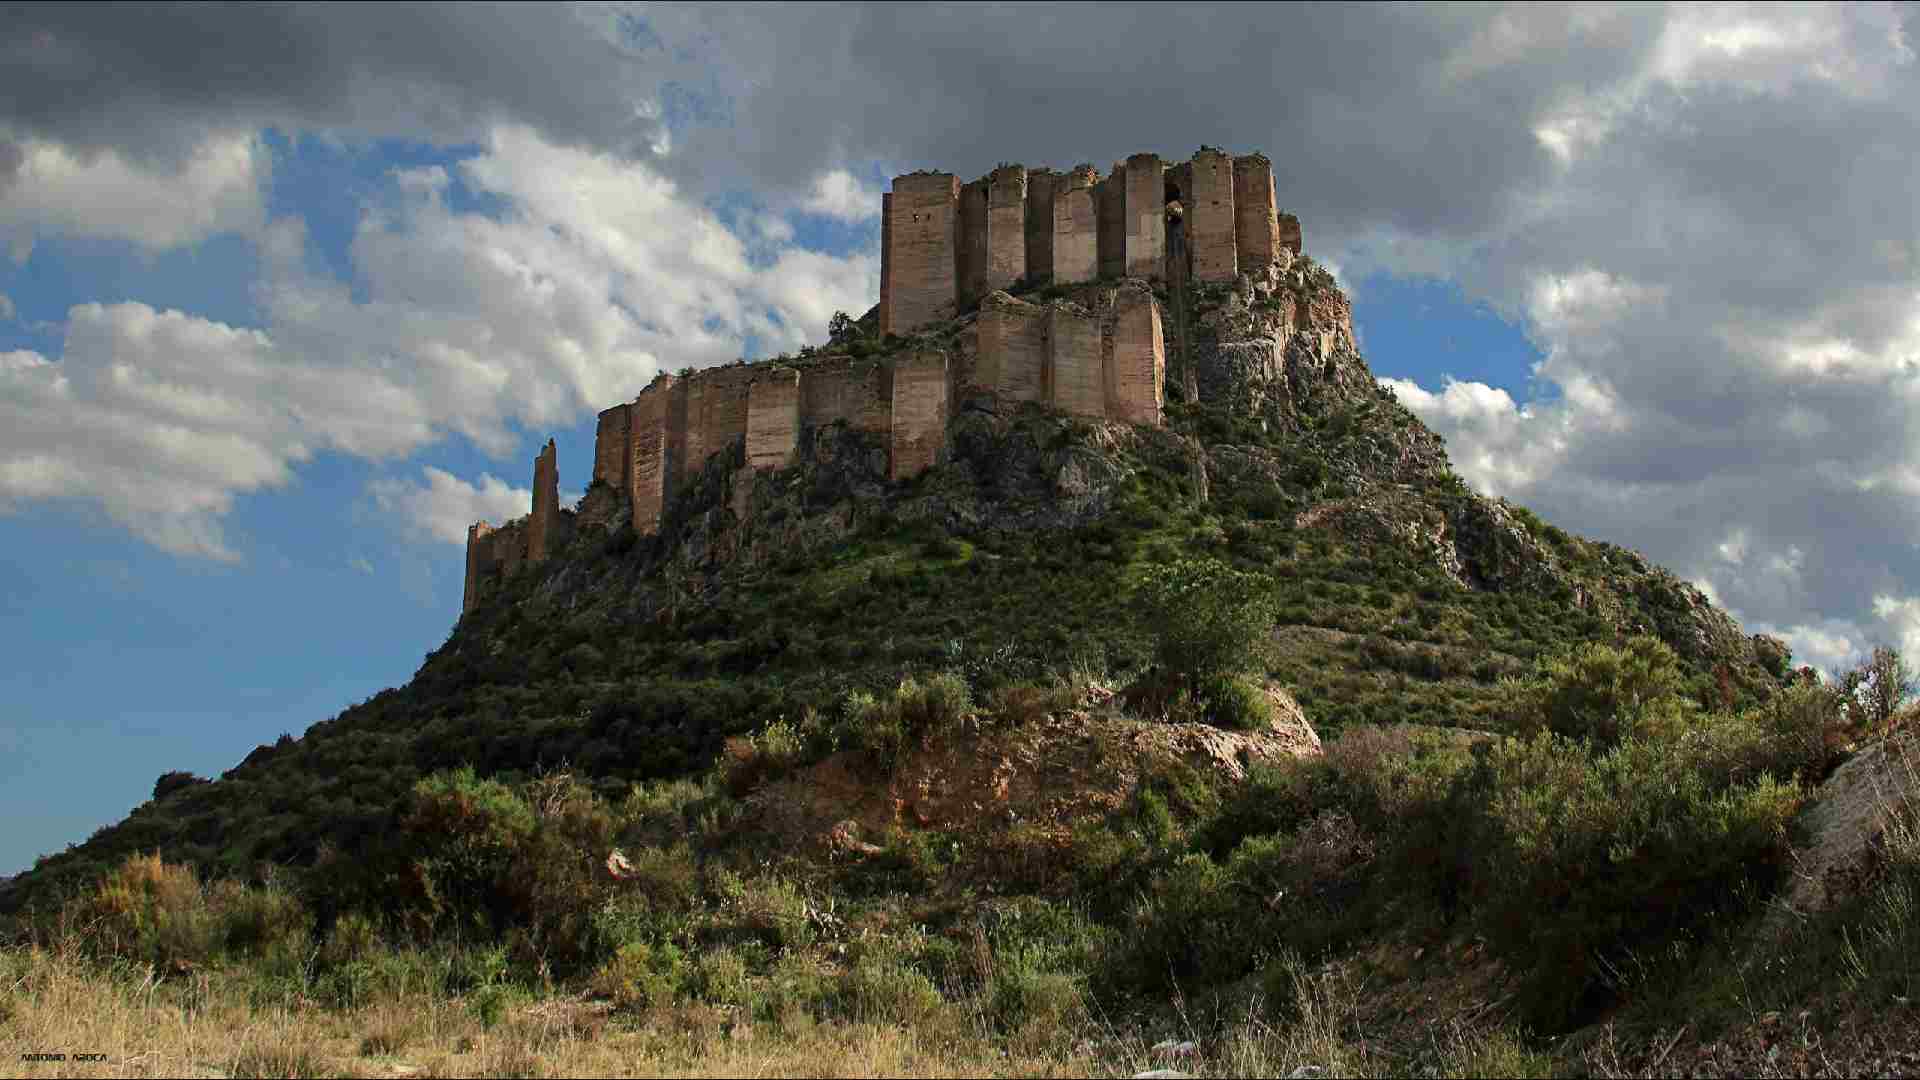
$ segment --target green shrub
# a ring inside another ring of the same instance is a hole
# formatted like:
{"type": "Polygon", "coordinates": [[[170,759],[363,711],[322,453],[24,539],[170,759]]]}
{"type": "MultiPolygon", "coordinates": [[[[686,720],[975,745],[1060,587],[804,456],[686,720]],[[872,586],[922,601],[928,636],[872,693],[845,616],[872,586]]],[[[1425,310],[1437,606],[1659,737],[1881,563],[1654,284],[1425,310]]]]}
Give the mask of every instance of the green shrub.
{"type": "Polygon", "coordinates": [[[191,867],[164,862],[157,853],[130,856],[74,904],[74,921],[90,927],[89,943],[96,954],[122,958],[164,967],[180,963],[197,965],[212,958],[221,940],[223,924],[191,867]]]}
{"type": "Polygon", "coordinates": [[[1658,638],[1640,634],[1619,648],[1600,643],[1583,644],[1569,654],[1542,659],[1537,664],[1532,694],[1535,713],[1522,719],[1521,733],[1528,734],[1542,726],[1565,737],[1592,739],[1604,748],[1634,734],[1661,737],[1674,735],[1692,719],[1693,705],[1685,696],[1685,678],[1674,651],[1658,638]]]}
{"type": "Polygon", "coordinates": [[[1273,719],[1272,704],[1260,682],[1245,676],[1216,676],[1201,684],[1200,690],[1207,718],[1216,726],[1237,730],[1261,730],[1271,726],[1273,719]]]}
{"type": "Polygon", "coordinates": [[[651,1006],[669,1004],[677,999],[687,978],[684,954],[671,943],[632,942],[623,946],[595,972],[591,982],[592,991],[610,1000],[616,1008],[636,1011],[651,1006]]]}
{"type": "Polygon", "coordinates": [[[841,994],[847,1012],[854,1020],[912,1027],[936,1012],[944,1002],[940,993],[926,975],[914,969],[899,957],[889,952],[876,951],[860,957],[842,979],[841,994]]]}
{"type": "Polygon", "coordinates": [[[1800,804],[1800,788],[1765,775],[1743,785],[1715,784],[1687,747],[1632,738],[1596,757],[1581,743],[1543,732],[1531,739],[1496,745],[1481,756],[1464,783],[1463,828],[1455,849],[1469,854],[1476,923],[1512,970],[1526,972],[1530,1020],[1542,1029],[1563,1027],[1606,999],[1608,971],[1622,966],[1628,950],[1658,950],[1686,929],[1740,909],[1774,882],[1789,854],[1786,828],[1800,804]]]}
{"type": "Polygon", "coordinates": [[[1274,621],[1270,582],[1261,575],[1241,571],[1208,556],[1149,566],[1136,590],[1145,623],[1155,636],[1155,660],[1162,667],[1184,677],[1192,688],[1211,678],[1235,675],[1253,666],[1274,621]]]}

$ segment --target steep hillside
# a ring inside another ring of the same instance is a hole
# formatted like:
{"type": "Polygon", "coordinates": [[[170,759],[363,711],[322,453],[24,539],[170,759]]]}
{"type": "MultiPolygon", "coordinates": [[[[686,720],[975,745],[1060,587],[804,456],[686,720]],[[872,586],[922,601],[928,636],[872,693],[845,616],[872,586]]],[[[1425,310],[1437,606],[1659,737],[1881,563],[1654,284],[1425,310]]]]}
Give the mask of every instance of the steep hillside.
{"type": "MultiPolygon", "coordinates": [[[[43,861],[5,894],[8,908],[88,879],[138,849],[241,875],[264,863],[304,865],[326,844],[347,853],[382,831],[415,779],[460,764],[505,777],[565,766],[611,794],[635,780],[692,775],[716,762],[726,739],[841,702],[849,689],[886,690],[906,672],[958,671],[979,691],[1082,667],[1124,681],[1149,663],[1148,633],[1130,602],[1143,567],[1204,553],[1270,579],[1278,612],[1267,676],[1293,693],[1323,736],[1360,722],[1499,728],[1505,678],[1577,643],[1653,633],[1678,653],[1696,699],[1720,706],[1762,699],[1787,673],[1787,651],[1772,639],[1750,638],[1694,588],[1624,548],[1571,536],[1525,510],[1472,493],[1449,469],[1440,440],[1378,384],[1345,332],[1346,300],[1327,273],[1304,258],[1264,282],[1153,288],[1188,331],[1171,341],[1164,428],[1082,419],[982,396],[956,404],[939,465],[909,482],[892,483],[876,436],[841,425],[803,432],[798,464],[769,474],[746,469],[740,444],[715,455],[667,511],[658,536],[636,536],[619,493],[597,484],[572,511],[564,549],[504,583],[461,621],[410,682],[255,752],[214,782],[171,773],[127,820],[43,861]]],[[[835,344],[870,355],[933,344],[964,357],[972,347],[972,312],[907,339],[874,337],[872,312],[835,344]]],[[[1103,283],[1017,292],[989,303],[1087,304],[1103,283]]]]}

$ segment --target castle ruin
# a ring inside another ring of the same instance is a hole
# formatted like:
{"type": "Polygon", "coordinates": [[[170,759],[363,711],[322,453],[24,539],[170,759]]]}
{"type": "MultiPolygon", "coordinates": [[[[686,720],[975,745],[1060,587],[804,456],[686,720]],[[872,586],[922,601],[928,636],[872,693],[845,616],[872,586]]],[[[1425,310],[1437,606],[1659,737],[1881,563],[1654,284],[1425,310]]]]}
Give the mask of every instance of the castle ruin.
{"type": "MultiPolygon", "coordinates": [[[[749,470],[775,470],[794,464],[805,431],[839,424],[880,437],[888,449],[890,478],[908,479],[941,461],[948,415],[962,401],[1036,402],[1076,416],[1147,425],[1160,425],[1169,338],[1174,332],[1151,283],[1278,281],[1302,246],[1297,218],[1277,211],[1272,164],[1261,154],[1235,157],[1205,146],[1191,160],[1171,165],[1152,153],[1133,154],[1104,175],[1087,163],[1062,172],[1005,164],[969,184],[948,173],[924,171],[896,177],[882,200],[882,270],[877,319],[887,355],[868,358],[829,351],[801,362],[774,360],[657,376],[635,399],[599,413],[593,461],[593,486],[617,494],[637,534],[654,535],[677,494],[699,475],[710,456],[742,443],[749,470]],[[1034,304],[1011,293],[1043,285],[1072,286],[1073,299],[1034,304]],[[914,334],[957,318],[963,321],[957,347],[914,334]]],[[[480,521],[469,529],[463,612],[473,610],[491,583],[560,549],[573,518],[558,511],[556,453],[551,439],[536,459],[531,514],[497,528],[480,521]]],[[[1346,312],[1307,311],[1304,304],[1296,327],[1316,329],[1330,343],[1346,312]]]]}

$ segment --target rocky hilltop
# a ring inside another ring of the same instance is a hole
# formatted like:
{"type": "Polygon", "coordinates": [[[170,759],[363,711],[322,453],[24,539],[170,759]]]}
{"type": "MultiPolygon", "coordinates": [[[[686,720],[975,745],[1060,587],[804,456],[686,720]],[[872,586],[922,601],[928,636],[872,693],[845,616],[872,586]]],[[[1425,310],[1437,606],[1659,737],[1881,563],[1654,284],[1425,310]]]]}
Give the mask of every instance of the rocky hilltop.
{"type": "Polygon", "coordinates": [[[382,835],[415,779],[459,764],[504,777],[564,766],[611,791],[634,780],[692,775],[720,762],[726,743],[916,673],[957,672],[981,688],[1080,668],[1122,678],[1146,665],[1150,632],[1130,604],[1142,567],[1206,554],[1271,581],[1278,613],[1266,675],[1326,735],[1363,721],[1478,728],[1498,723],[1504,679],[1571,645],[1652,633],[1678,653],[1696,699],[1722,705],[1765,697],[1787,672],[1784,646],[1743,632],[1695,589],[1629,550],[1568,535],[1521,508],[1471,492],[1450,470],[1441,441],[1379,384],[1355,345],[1348,298],[1304,250],[1298,221],[1275,210],[1266,159],[1205,150],[1185,164],[1138,154],[1109,174],[996,172],[981,183],[1002,194],[971,210],[974,187],[935,173],[901,179],[887,202],[882,303],[800,355],[660,378],[638,400],[603,412],[591,486],[577,507],[559,507],[553,444],[541,451],[528,518],[474,529],[464,616],[411,682],[255,752],[216,781],[169,773],[129,819],[43,861],[7,894],[13,907],[142,849],[241,874],[262,863],[305,865],[324,849],[351,853],[382,835]]]}

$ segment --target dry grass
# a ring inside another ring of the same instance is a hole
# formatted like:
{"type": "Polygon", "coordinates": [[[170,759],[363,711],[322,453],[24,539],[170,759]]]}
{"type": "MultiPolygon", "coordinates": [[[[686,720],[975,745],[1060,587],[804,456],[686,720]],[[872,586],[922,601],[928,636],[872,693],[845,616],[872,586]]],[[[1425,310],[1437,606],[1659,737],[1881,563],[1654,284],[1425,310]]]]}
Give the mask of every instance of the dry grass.
{"type": "MultiPolygon", "coordinates": [[[[1287,1020],[1274,1021],[1257,997],[1245,999],[1240,1015],[1187,1025],[1186,1032],[1120,1028],[1096,1016],[1046,1017],[1012,1033],[996,1033],[981,1001],[969,997],[940,1003],[908,1024],[816,1019],[804,1010],[788,1010],[776,1021],[753,1022],[742,1009],[691,1002],[627,1012],[571,996],[517,1000],[495,1024],[485,1024],[469,1001],[421,992],[339,1011],[314,1004],[256,1007],[248,1003],[246,968],[228,968],[179,979],[156,979],[147,969],[89,959],[73,948],[0,950],[0,1050],[19,1075],[217,1077],[395,1076],[944,1077],[983,1076],[1124,1076],[1170,1067],[1189,1075],[1285,1075],[1304,1065],[1320,1066],[1323,1076],[1386,1075],[1394,1070],[1356,1038],[1359,988],[1335,970],[1289,972],[1287,1020]],[[70,1055],[65,1062],[26,1062],[20,1054],[52,1051],[70,1055]],[[72,1054],[102,1052],[104,1061],[75,1061],[72,1054]]],[[[1462,1042],[1461,1066],[1484,1046],[1462,1042]]]]}

